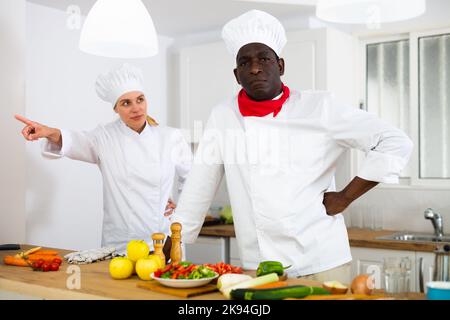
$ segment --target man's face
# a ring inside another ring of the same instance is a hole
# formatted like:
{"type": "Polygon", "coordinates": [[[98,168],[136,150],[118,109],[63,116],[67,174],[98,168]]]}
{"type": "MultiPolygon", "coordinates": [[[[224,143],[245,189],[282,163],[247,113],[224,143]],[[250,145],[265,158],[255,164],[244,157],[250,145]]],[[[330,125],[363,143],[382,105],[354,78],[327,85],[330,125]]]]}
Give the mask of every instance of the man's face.
{"type": "Polygon", "coordinates": [[[284,73],[284,62],[282,58],[278,60],[274,51],[269,47],[261,43],[251,43],[242,47],[238,52],[236,60],[237,66],[234,72],[237,81],[244,89],[249,97],[257,101],[270,100],[280,94],[282,89],[281,77],[284,73]]]}

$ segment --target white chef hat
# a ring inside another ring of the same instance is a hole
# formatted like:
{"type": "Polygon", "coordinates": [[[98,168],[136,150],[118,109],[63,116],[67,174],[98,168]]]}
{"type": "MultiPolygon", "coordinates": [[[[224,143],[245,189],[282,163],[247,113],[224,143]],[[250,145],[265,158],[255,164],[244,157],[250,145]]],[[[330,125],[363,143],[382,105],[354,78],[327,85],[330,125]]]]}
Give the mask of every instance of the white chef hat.
{"type": "Polygon", "coordinates": [[[251,10],[228,22],[222,29],[222,37],[224,40],[229,51],[236,57],[240,49],[245,45],[249,43],[262,43],[270,47],[279,56],[287,41],[284,27],[282,25],[279,20],[267,13],[259,10],[251,10]]]}
{"type": "Polygon", "coordinates": [[[144,92],[143,79],[143,74],[141,70],[125,62],[119,69],[113,70],[105,74],[99,75],[96,81],[95,86],[97,94],[103,101],[110,102],[114,107],[116,104],[118,99],[124,94],[128,92],[137,91],[144,92]]]}

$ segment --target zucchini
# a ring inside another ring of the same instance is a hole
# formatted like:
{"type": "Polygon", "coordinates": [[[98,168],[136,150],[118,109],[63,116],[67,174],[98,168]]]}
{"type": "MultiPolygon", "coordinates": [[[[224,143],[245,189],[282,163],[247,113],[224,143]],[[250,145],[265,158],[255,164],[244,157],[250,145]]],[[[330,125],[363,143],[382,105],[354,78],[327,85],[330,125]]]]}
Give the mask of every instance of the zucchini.
{"type": "Polygon", "coordinates": [[[314,287],[299,285],[294,285],[296,286],[291,286],[279,288],[263,289],[254,289],[250,288],[246,289],[236,289],[232,290],[230,294],[232,299],[241,300],[280,300],[288,298],[303,298],[310,295],[329,295],[330,292],[320,287],[314,287]]]}

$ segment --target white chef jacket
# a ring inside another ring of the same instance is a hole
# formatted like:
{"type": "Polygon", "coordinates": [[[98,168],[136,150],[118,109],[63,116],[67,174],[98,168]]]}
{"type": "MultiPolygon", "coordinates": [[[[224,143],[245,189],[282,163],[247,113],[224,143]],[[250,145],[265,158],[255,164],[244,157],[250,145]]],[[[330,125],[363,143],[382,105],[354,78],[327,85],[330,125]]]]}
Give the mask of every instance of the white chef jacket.
{"type": "Polygon", "coordinates": [[[61,130],[62,136],[62,148],[48,141],[44,144],[43,155],[52,158],[58,158],[66,156],[72,159],[97,164],[102,174],[103,186],[103,202],[104,210],[102,240],[102,246],[112,246],[121,252],[125,251],[127,242],[134,239],[143,239],[152,247],[151,234],[156,232],[169,233],[170,221],[164,214],[167,202],[172,193],[176,174],[180,192],[192,163],[192,153],[180,130],[173,128],[161,126],[153,127],[147,124],[140,134],[129,128],[122,120],[118,119],[112,123],[101,125],[89,132],[78,132],[67,130],[61,130]]]}
{"type": "Polygon", "coordinates": [[[232,207],[235,230],[241,260],[245,269],[256,269],[260,261],[268,260],[280,261],[285,265],[293,265],[287,271],[291,277],[319,273],[352,261],[346,227],[342,215],[328,216],[323,203],[324,193],[333,185],[337,159],[350,147],[366,151],[366,157],[357,176],[367,180],[385,183],[398,183],[398,175],[407,163],[413,148],[412,142],[403,132],[365,111],[340,105],[329,92],[317,91],[292,92],[275,119],[272,113],[265,117],[244,117],[240,114],[236,96],[213,109],[196,153],[193,166],[185,185],[172,220],[183,224],[182,238],[185,243],[193,243],[197,238],[205,215],[224,173],[232,207]]]}

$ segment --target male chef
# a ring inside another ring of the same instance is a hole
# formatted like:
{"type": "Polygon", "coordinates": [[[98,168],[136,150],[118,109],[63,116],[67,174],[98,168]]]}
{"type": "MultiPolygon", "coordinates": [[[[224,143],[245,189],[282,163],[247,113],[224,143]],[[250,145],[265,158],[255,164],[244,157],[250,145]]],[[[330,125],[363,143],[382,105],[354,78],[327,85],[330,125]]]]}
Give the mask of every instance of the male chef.
{"type": "Polygon", "coordinates": [[[289,276],[304,277],[320,281],[331,280],[349,281],[351,255],[346,227],[341,213],[354,201],[379,183],[398,183],[398,176],[407,163],[413,148],[411,140],[401,131],[367,112],[339,104],[328,91],[293,91],[279,79],[284,74],[285,64],[280,54],[286,42],[285,30],[278,20],[265,12],[252,10],[230,21],[223,27],[222,35],[228,49],[236,60],[235,77],[242,89],[237,95],[221,103],[212,110],[196,155],[193,168],[188,178],[172,220],[183,225],[182,239],[186,244],[195,242],[221,179],[225,173],[233,214],[235,230],[241,261],[245,269],[256,269],[260,261],[275,260],[291,266],[287,271],[289,276]],[[340,192],[326,192],[333,189],[337,159],[351,147],[366,152],[366,157],[356,177],[340,192]]]}

